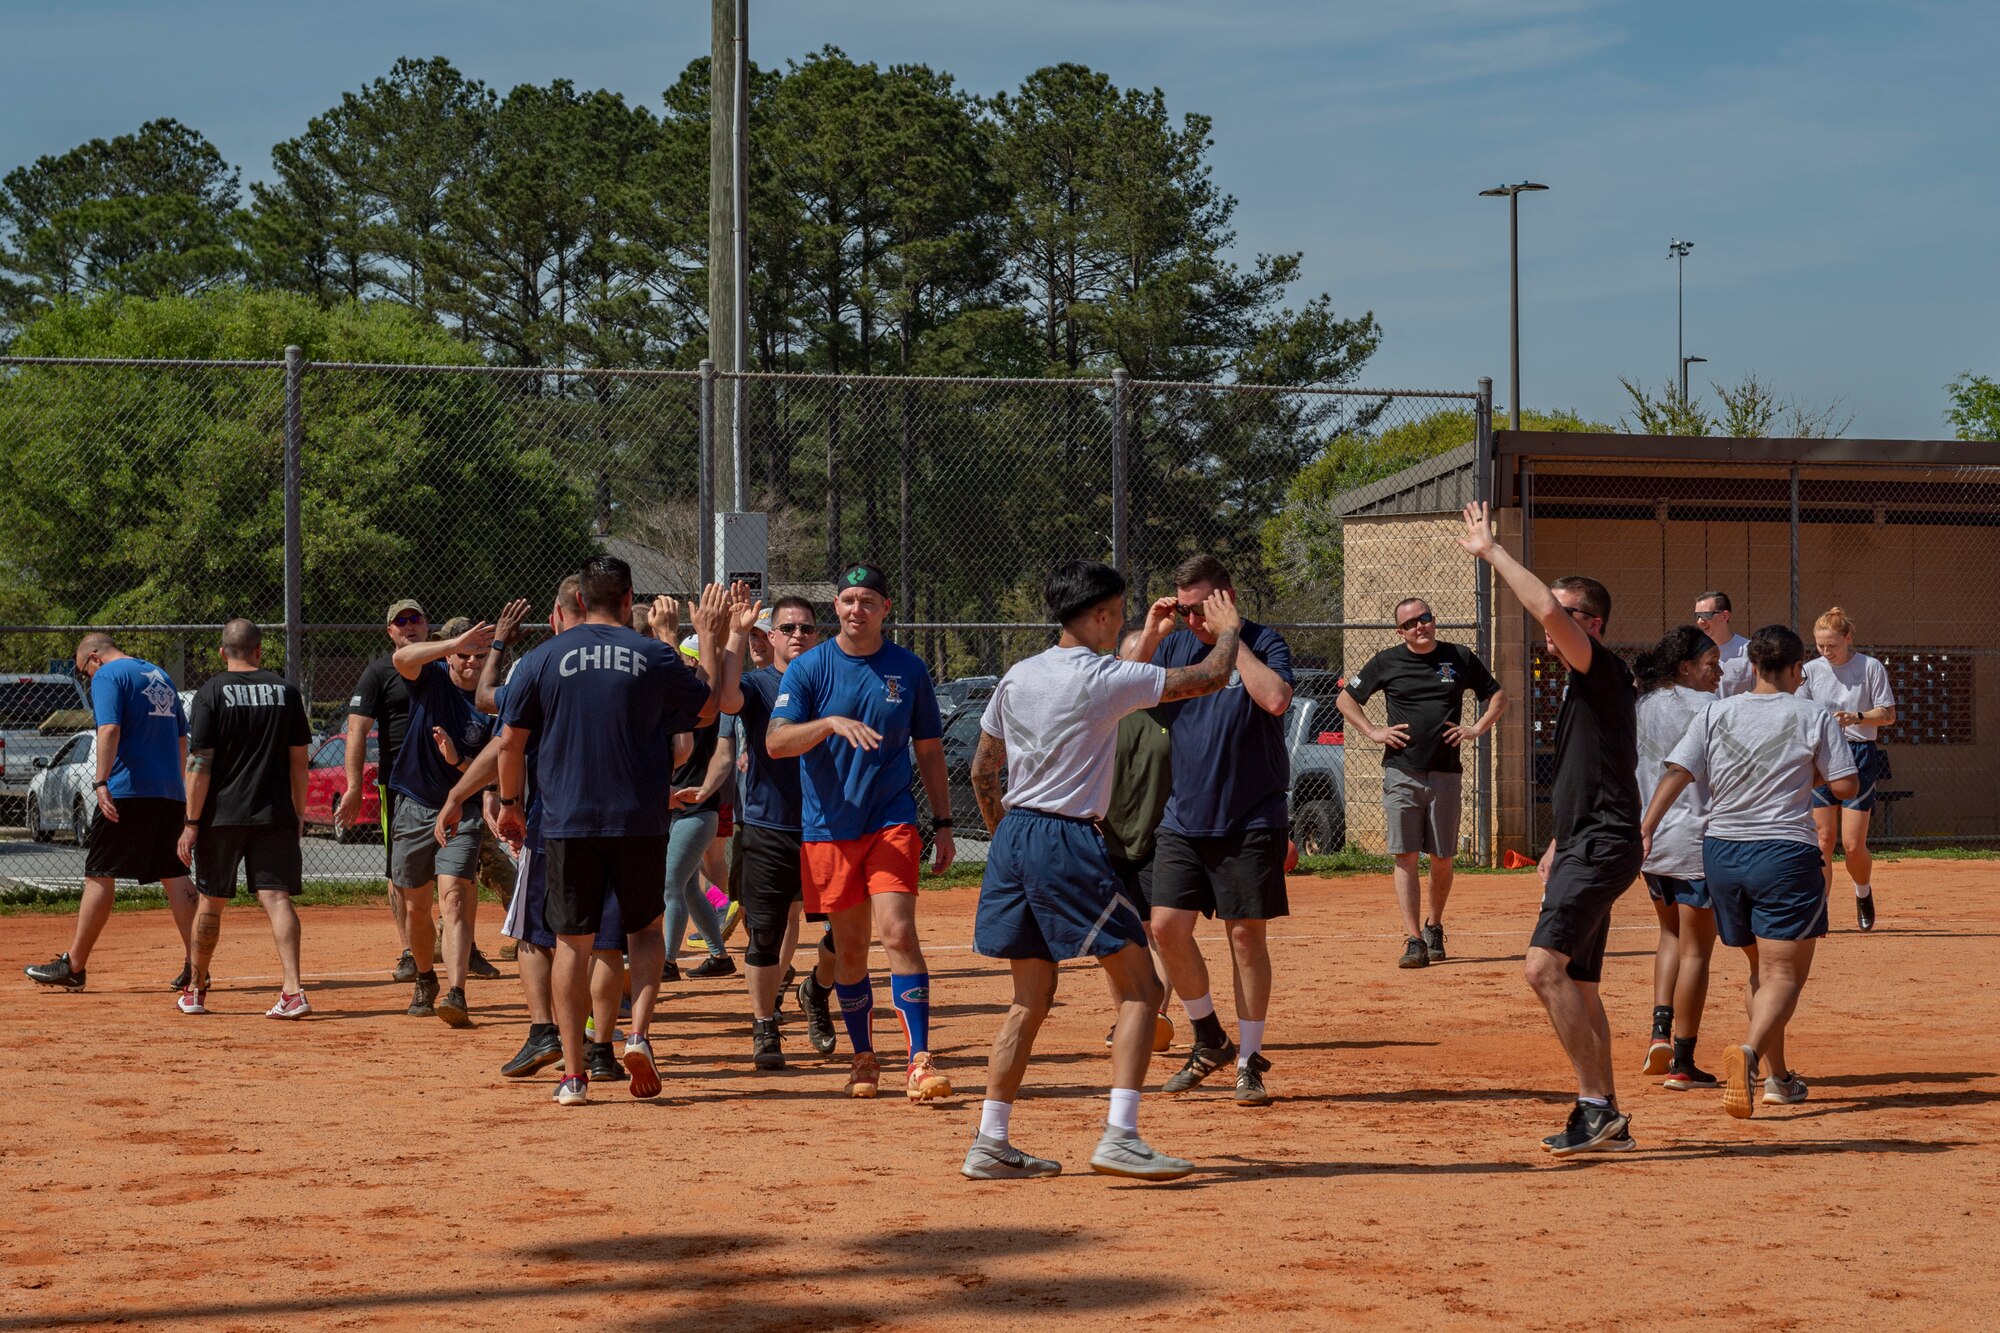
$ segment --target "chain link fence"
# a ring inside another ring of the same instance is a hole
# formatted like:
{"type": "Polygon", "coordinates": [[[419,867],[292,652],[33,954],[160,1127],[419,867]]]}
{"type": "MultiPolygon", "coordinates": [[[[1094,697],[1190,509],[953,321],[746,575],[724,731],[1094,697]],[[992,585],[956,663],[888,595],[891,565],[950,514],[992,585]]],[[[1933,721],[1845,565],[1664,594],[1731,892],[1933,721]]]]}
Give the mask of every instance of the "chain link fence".
{"type": "MultiPolygon", "coordinates": [[[[316,734],[308,878],[368,880],[382,873],[372,828],[334,837],[345,705],[366,663],[386,650],[383,609],[400,597],[417,597],[439,625],[455,614],[491,620],[508,599],[525,596],[543,613],[557,581],[598,549],[630,561],[639,598],[692,593],[715,571],[713,514],[740,506],[769,516],[768,590],[805,594],[827,614],[833,575],[856,559],[880,563],[895,580],[896,634],[965,694],[1053,640],[1039,601],[1042,573],[1066,557],[1110,560],[1131,576],[1133,612],[1173,589],[1172,568],[1190,553],[1214,552],[1231,567],[1249,611],[1287,634],[1303,679],[1289,726],[1309,851],[1340,846],[1347,821],[1333,684],[1386,629],[1386,607],[1356,615],[1341,593],[1339,523],[1286,498],[1292,479],[1337,443],[1363,460],[1382,435],[1451,412],[1482,421],[1479,395],[1237,387],[1140,381],[937,379],[310,363],[294,348],[282,360],[221,362],[0,359],[0,552],[0,881],[61,887],[81,878],[78,827],[89,823],[90,719],[69,667],[78,634],[101,627],[191,691],[217,669],[220,624],[241,614],[267,627],[266,663],[305,686],[316,734]],[[1301,516],[1279,542],[1269,530],[1280,512],[1301,516]]],[[[1462,561],[1437,609],[1448,625],[1474,620],[1472,576],[1462,561]]]]}

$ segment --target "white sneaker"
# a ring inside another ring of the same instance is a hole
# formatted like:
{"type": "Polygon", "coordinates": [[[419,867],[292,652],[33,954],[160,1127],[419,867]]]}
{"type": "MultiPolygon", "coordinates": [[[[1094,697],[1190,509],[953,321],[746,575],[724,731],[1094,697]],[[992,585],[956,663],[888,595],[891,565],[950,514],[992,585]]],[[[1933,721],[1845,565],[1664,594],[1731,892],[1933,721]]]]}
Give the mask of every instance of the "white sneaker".
{"type": "Polygon", "coordinates": [[[196,988],[191,982],[187,987],[183,988],[177,999],[177,1007],[183,1014],[194,1015],[202,1015],[208,1012],[205,1006],[206,988],[196,988]]]}
{"type": "Polygon", "coordinates": [[[589,1103],[588,1080],[580,1075],[561,1078],[553,1095],[553,1100],[560,1106],[575,1106],[589,1103]]]}
{"type": "Polygon", "coordinates": [[[266,1018],[279,1019],[299,1019],[310,1012],[310,1006],[302,991],[297,993],[281,993],[277,1001],[265,1014],[266,1018]]]}

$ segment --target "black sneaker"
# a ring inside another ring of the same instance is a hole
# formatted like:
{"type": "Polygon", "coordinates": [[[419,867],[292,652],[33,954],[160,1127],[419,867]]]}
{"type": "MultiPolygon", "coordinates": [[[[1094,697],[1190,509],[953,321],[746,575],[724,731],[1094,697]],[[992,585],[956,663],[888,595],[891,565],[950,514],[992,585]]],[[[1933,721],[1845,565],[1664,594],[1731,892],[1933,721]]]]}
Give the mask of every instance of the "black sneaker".
{"type": "Polygon", "coordinates": [[[1857,896],[1855,900],[1856,906],[1857,923],[1859,930],[1866,932],[1871,931],[1875,923],[1875,907],[1871,893],[1867,895],[1857,896]]]}
{"type": "Polygon", "coordinates": [[[475,945],[471,950],[467,969],[469,976],[486,980],[497,979],[503,975],[498,968],[482,954],[475,945]]]}
{"type": "Polygon", "coordinates": [[[1444,934],[1441,923],[1432,923],[1421,926],[1421,935],[1429,962],[1440,962],[1445,960],[1447,956],[1445,951],[1444,934]]]}
{"type": "Polygon", "coordinates": [[[527,1078],[562,1059],[561,1033],[552,1026],[543,1032],[531,1031],[519,1052],[501,1068],[501,1076],[511,1078],[527,1078]]]}
{"type": "Polygon", "coordinates": [[[1249,1106],[1268,1105],[1273,1099],[1265,1086],[1262,1076],[1271,1066],[1269,1061],[1258,1052],[1250,1056],[1247,1062],[1239,1065],[1235,1085],[1235,1099],[1238,1105],[1249,1106]]]}
{"type": "Polygon", "coordinates": [[[23,969],[26,976],[37,984],[70,990],[82,990],[86,982],[86,970],[72,968],[69,954],[65,952],[48,963],[28,966],[23,969]]]}
{"type": "Polygon", "coordinates": [[[415,982],[418,974],[411,950],[405,949],[392,969],[392,979],[401,983],[415,982]]]}
{"type": "Polygon", "coordinates": [[[185,989],[192,983],[193,977],[191,960],[184,960],[184,965],[177,977],[169,984],[169,989],[177,992],[185,989]]]}
{"type": "Polygon", "coordinates": [[[627,1081],[629,1075],[615,1053],[611,1042],[586,1042],[585,1059],[588,1078],[592,1082],[627,1081]]]}
{"type": "Polygon", "coordinates": [[[469,1009],[462,988],[455,986],[444,991],[435,1003],[435,1012],[447,1025],[456,1028],[470,1027],[469,1009]]]}
{"type": "Polygon", "coordinates": [[[413,997],[406,1015],[413,1017],[434,1017],[438,1015],[436,1004],[439,994],[439,984],[434,972],[428,977],[420,975],[415,978],[413,997]]]}
{"type": "Polygon", "coordinates": [[[1635,1146],[1629,1135],[1629,1117],[1613,1106],[1599,1106],[1579,1101],[1574,1104],[1565,1131],[1542,1139],[1545,1149],[1558,1157],[1593,1151],[1625,1151],[1635,1146]]]}
{"type": "Polygon", "coordinates": [[[734,976],[738,971],[732,958],[726,954],[720,955],[711,954],[704,961],[693,968],[687,973],[688,979],[713,979],[734,976]]]}
{"type": "Polygon", "coordinates": [[[753,1046],[753,1065],[761,1070],[777,1070],[785,1067],[777,1021],[773,1019],[753,1020],[752,1028],[753,1046]]]}
{"type": "Polygon", "coordinates": [[[784,997],[793,989],[797,976],[796,968],[788,965],[774,1000],[774,1016],[782,1018],[784,997]]]}
{"type": "Polygon", "coordinates": [[[814,978],[809,972],[799,980],[796,993],[800,1009],[806,1018],[808,1043],[821,1055],[829,1055],[834,1051],[837,1042],[836,1033],[830,1014],[829,997],[827,993],[813,994],[814,978]]]}
{"type": "Polygon", "coordinates": [[[670,957],[664,962],[662,977],[662,983],[679,983],[682,979],[682,974],[677,960],[670,957]]]}
{"type": "Polygon", "coordinates": [[[1219,1048],[1194,1045],[1185,1064],[1164,1083],[1162,1091],[1168,1094],[1178,1094],[1195,1088],[1219,1068],[1234,1064],[1238,1051],[1235,1043],[1225,1038],[1224,1045],[1219,1048]]]}
{"type": "Polygon", "coordinates": [[[1427,967],[1430,960],[1428,951],[1422,937],[1407,937],[1405,949],[1399,961],[1399,967],[1406,969],[1427,967]]]}

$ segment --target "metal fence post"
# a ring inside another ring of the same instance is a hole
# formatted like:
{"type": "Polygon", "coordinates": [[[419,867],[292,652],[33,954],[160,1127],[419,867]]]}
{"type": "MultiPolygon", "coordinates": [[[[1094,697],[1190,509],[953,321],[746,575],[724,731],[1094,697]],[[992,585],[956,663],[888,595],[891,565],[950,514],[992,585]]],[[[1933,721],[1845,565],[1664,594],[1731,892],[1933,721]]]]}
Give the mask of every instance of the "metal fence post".
{"type": "Polygon", "coordinates": [[[1111,475],[1112,503],[1112,564],[1128,581],[1131,577],[1128,523],[1126,417],[1129,374],[1123,367],[1112,370],[1111,475]]]}
{"type": "MultiPolygon", "coordinates": [[[[714,485],[715,363],[711,358],[700,360],[698,450],[699,464],[697,494],[698,522],[697,544],[698,560],[698,581],[703,587],[715,580],[714,527],[715,506],[714,485]]],[[[700,587],[688,591],[699,593],[700,587]]]]}
{"type": "Polygon", "coordinates": [[[303,349],[295,345],[285,347],[283,568],[286,676],[309,698],[311,691],[305,678],[303,648],[303,570],[301,496],[304,437],[303,408],[303,377],[306,364],[303,349]]]}
{"type": "MultiPolygon", "coordinates": [[[[1478,400],[1476,404],[1475,487],[1477,498],[1491,506],[1494,497],[1493,474],[1493,382],[1489,376],[1478,380],[1478,400]]],[[[1492,789],[1493,775],[1491,734],[1486,732],[1477,739],[1475,761],[1478,777],[1476,800],[1476,852],[1480,865],[1492,866],[1492,789]]],[[[1491,587],[1491,568],[1485,560],[1474,560],[1475,588],[1476,652],[1490,672],[1493,666],[1491,587]]]]}
{"type": "Polygon", "coordinates": [[[1789,481],[1790,605],[1789,624],[1797,628],[1799,621],[1800,561],[1799,551],[1800,499],[1800,475],[1798,466],[1794,463],[1789,470],[1789,481]]]}

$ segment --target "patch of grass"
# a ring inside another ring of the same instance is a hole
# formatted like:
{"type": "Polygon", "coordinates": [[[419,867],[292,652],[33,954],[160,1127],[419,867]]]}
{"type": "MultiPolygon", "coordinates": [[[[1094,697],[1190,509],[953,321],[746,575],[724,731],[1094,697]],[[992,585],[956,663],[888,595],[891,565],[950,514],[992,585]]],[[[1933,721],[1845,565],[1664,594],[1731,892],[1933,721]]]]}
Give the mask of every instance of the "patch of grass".
{"type": "Polygon", "coordinates": [[[1873,851],[1874,859],[1892,862],[1906,860],[1986,861],[2000,860],[2000,849],[1954,847],[1916,847],[1873,851]]]}

